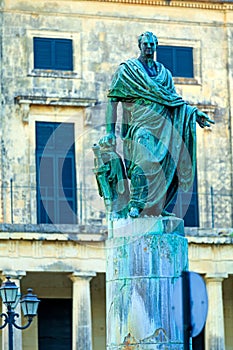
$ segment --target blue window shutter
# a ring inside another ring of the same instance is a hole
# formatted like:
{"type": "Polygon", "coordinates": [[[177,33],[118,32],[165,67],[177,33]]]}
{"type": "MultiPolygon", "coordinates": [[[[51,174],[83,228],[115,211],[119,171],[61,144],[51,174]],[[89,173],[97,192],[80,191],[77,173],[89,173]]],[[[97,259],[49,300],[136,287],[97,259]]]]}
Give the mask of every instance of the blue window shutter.
{"type": "Polygon", "coordinates": [[[37,69],[52,69],[52,44],[51,39],[38,38],[34,38],[34,68],[37,69]]]}
{"type": "Polygon", "coordinates": [[[42,153],[43,152],[45,148],[55,149],[53,148],[55,147],[54,140],[54,127],[52,124],[44,123],[40,123],[39,127],[37,128],[36,129],[36,147],[39,152],[40,149],[42,153]]]}
{"type": "Polygon", "coordinates": [[[175,197],[166,209],[170,212],[174,212],[175,213],[177,217],[183,218],[184,222],[184,225],[188,227],[199,227],[199,211],[197,185],[197,173],[194,178],[193,187],[192,185],[188,192],[184,192],[183,190],[179,189],[175,197]]]}
{"type": "Polygon", "coordinates": [[[174,77],[181,77],[192,78],[194,77],[193,68],[193,51],[192,47],[165,46],[158,46],[157,51],[157,61],[163,63],[166,68],[169,69],[174,77]]]}
{"type": "Polygon", "coordinates": [[[34,68],[37,69],[61,70],[69,70],[69,71],[73,70],[73,53],[72,40],[68,39],[46,38],[42,38],[34,37],[34,68]]]}
{"type": "Polygon", "coordinates": [[[77,220],[76,175],[74,137],[74,127],[73,123],[60,123],[36,122],[36,157],[37,189],[37,217],[38,223],[71,224],[76,224],[77,220]]]}
{"type": "Polygon", "coordinates": [[[55,62],[54,63],[57,68],[57,69],[66,70],[73,70],[72,53],[72,40],[65,39],[67,40],[56,40],[54,43],[54,58],[55,62]]]}
{"type": "Polygon", "coordinates": [[[166,68],[170,70],[173,75],[174,75],[174,67],[173,56],[173,52],[172,47],[166,46],[158,46],[157,51],[157,61],[162,63],[166,68]]]}
{"type": "Polygon", "coordinates": [[[177,47],[176,50],[176,75],[182,77],[187,77],[192,78],[193,76],[193,55],[192,48],[190,47],[177,47]]]}

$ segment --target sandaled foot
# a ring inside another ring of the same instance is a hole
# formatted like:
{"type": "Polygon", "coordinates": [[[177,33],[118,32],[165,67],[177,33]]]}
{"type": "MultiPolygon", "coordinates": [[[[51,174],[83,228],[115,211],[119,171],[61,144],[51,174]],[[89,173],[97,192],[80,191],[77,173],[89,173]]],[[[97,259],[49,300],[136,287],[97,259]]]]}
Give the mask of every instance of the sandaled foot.
{"type": "Polygon", "coordinates": [[[139,217],[139,213],[140,215],[139,210],[137,207],[131,207],[130,211],[129,212],[129,216],[133,218],[135,218],[139,217]]]}
{"type": "Polygon", "coordinates": [[[171,213],[163,209],[163,211],[161,213],[162,216],[175,216],[175,214],[173,213],[171,213]]]}

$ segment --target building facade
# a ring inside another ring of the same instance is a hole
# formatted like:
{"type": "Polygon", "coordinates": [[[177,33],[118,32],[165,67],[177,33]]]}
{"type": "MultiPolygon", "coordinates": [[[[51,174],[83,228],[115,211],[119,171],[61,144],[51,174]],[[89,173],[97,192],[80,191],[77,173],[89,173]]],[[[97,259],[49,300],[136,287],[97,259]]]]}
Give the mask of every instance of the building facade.
{"type": "MultiPolygon", "coordinates": [[[[233,280],[232,245],[233,210],[232,206],[233,156],[232,136],[233,124],[233,1],[202,0],[196,1],[122,0],[104,1],[50,0],[37,2],[29,0],[1,0],[0,5],[1,96],[0,125],[1,146],[0,167],[0,223],[0,267],[3,281],[6,275],[12,276],[24,294],[30,286],[42,301],[39,310],[39,317],[28,330],[21,332],[14,331],[17,350],[43,350],[53,346],[57,349],[105,350],[105,241],[107,237],[106,222],[103,203],[99,197],[93,173],[93,156],[91,147],[105,132],[104,120],[107,92],[113,73],[121,61],[138,55],[137,36],[147,30],[154,32],[159,40],[158,56],[172,70],[177,91],[192,105],[197,106],[216,122],[208,131],[197,128],[197,164],[196,187],[193,208],[186,218],[186,228],[190,252],[190,269],[203,275],[206,280],[209,297],[209,313],[204,335],[205,349],[231,349],[233,345],[231,326],[233,319],[233,296],[231,292],[233,280]]],[[[192,199],[183,197],[178,214],[184,217],[192,199]]],[[[7,350],[7,336],[3,331],[0,349],[7,350]]]]}

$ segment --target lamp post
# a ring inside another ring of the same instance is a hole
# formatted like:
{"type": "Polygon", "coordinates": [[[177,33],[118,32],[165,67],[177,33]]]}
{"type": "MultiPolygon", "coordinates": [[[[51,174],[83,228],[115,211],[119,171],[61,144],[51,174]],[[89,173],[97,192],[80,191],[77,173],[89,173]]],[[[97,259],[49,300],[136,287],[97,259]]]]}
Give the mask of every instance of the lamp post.
{"type": "Polygon", "coordinates": [[[36,316],[38,307],[40,301],[37,296],[32,294],[32,289],[28,289],[28,293],[21,298],[21,296],[18,292],[18,288],[14,282],[10,281],[10,277],[7,275],[7,281],[3,283],[0,289],[0,295],[4,304],[7,308],[7,312],[0,314],[0,318],[4,318],[4,322],[0,328],[1,329],[5,328],[8,324],[8,336],[9,350],[13,350],[13,326],[18,329],[22,330],[28,328],[32,321],[34,316],[36,316]],[[19,317],[19,314],[14,312],[14,310],[17,305],[20,300],[20,302],[24,317],[26,317],[28,321],[26,325],[22,326],[17,325],[15,319],[19,317]]]}

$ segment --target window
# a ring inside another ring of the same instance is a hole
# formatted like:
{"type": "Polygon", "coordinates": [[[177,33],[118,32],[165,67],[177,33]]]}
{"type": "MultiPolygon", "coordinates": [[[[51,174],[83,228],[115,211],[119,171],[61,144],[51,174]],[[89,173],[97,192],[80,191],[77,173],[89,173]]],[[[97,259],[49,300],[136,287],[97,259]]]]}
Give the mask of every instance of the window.
{"type": "Polygon", "coordinates": [[[193,48],[191,47],[169,46],[158,46],[157,51],[157,61],[163,63],[166,68],[170,70],[173,76],[176,77],[192,78],[194,77],[193,66],[193,48]]]}
{"type": "Polygon", "coordinates": [[[179,189],[177,194],[170,204],[168,208],[168,211],[174,212],[177,217],[182,218],[183,218],[184,222],[184,226],[189,227],[199,227],[199,212],[198,203],[197,182],[197,174],[194,179],[193,185],[191,189],[189,191],[185,192],[180,189],[179,189]]]}
{"type": "Polygon", "coordinates": [[[56,70],[73,71],[73,55],[72,40],[70,39],[45,38],[38,37],[33,37],[34,53],[34,69],[56,70]]]}
{"type": "Polygon", "coordinates": [[[75,162],[74,139],[74,125],[71,123],[58,123],[36,122],[36,168],[37,178],[37,219],[38,223],[69,224],[76,224],[76,210],[76,181],[75,162]]]}

